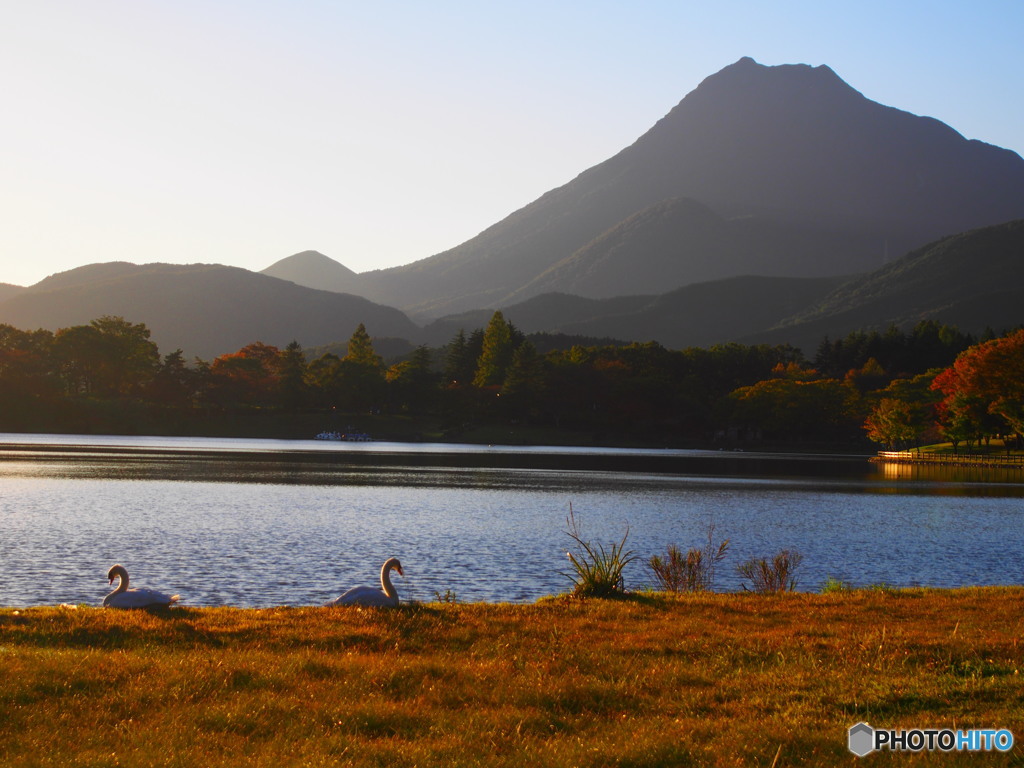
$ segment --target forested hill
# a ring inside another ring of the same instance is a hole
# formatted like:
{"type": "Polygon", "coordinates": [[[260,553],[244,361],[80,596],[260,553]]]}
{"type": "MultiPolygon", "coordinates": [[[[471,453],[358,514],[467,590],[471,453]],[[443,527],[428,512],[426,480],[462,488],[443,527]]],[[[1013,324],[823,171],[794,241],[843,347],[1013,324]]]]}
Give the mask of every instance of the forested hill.
{"type": "Polygon", "coordinates": [[[373,303],[361,297],[312,289],[238,268],[219,265],[130,264],[119,262],[88,266],[55,275],[0,302],[0,322],[20,328],[53,330],[87,323],[102,315],[115,315],[146,324],[159,348],[167,353],[181,347],[187,355],[208,359],[240,348],[255,341],[284,347],[294,339],[306,346],[331,343],[348,337],[361,322],[377,335],[416,339],[419,329],[401,311],[373,303]]]}
{"type": "Polygon", "coordinates": [[[747,342],[791,343],[812,351],[825,335],[834,338],[859,330],[884,330],[891,325],[907,328],[923,320],[935,320],[971,333],[979,333],[990,327],[999,332],[1024,325],[1024,219],[999,225],[970,231],[948,237],[916,250],[876,271],[846,283],[832,293],[768,331],[744,338],[747,342]]]}
{"type": "MultiPolygon", "coordinates": [[[[732,341],[772,326],[823,297],[845,281],[847,277],[800,278],[742,276],[686,286],[664,294],[625,296],[606,299],[593,299],[563,294],[544,294],[501,309],[505,317],[523,332],[551,332],[643,342],[654,340],[667,347],[677,349],[693,346],[707,346],[732,341]]],[[[445,343],[457,330],[484,327],[492,313],[488,310],[476,310],[438,319],[424,328],[424,338],[431,343],[445,343]]]]}
{"type": "MultiPolygon", "coordinates": [[[[940,239],[865,275],[827,278],[789,278],[746,276],[695,284],[662,294],[593,299],[563,294],[546,294],[500,308],[506,317],[525,332],[549,331],[641,341],[655,340],[672,349],[729,342],[791,344],[811,355],[825,337],[836,339],[856,331],[887,330],[892,324],[907,331],[922,320],[933,320],[979,336],[989,327],[997,332],[1015,328],[1024,323],[1024,219],[940,239]]],[[[486,325],[490,311],[476,310],[439,319],[425,327],[425,339],[439,344],[460,328],[469,329],[486,325]]]]}

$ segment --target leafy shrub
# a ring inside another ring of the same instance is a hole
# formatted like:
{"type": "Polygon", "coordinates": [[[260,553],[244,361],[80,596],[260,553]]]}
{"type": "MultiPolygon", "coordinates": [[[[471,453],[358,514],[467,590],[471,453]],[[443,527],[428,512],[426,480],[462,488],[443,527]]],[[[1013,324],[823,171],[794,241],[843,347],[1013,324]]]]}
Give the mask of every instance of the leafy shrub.
{"type": "Polygon", "coordinates": [[[761,593],[771,593],[793,591],[796,585],[796,581],[793,574],[803,560],[803,556],[796,550],[782,550],[770,561],[763,559],[751,559],[737,566],[738,573],[751,581],[752,585],[750,589],[744,584],[742,589],[761,593]]]}
{"type": "Polygon", "coordinates": [[[574,583],[572,595],[578,597],[616,597],[625,594],[623,569],[637,557],[631,550],[626,550],[625,546],[629,533],[628,525],[622,540],[617,544],[612,544],[607,551],[602,543],[594,544],[584,538],[579,523],[570,504],[570,512],[567,518],[567,534],[575,543],[574,551],[567,552],[573,571],[567,575],[574,583]]]}
{"type": "Polygon", "coordinates": [[[713,587],[716,566],[723,560],[727,553],[730,539],[723,540],[716,548],[713,542],[714,524],[708,525],[707,542],[704,547],[690,548],[684,556],[675,545],[669,545],[665,559],[656,554],[649,559],[648,566],[653,572],[658,584],[663,591],[678,592],[686,591],[691,592],[710,591],[713,587]]]}

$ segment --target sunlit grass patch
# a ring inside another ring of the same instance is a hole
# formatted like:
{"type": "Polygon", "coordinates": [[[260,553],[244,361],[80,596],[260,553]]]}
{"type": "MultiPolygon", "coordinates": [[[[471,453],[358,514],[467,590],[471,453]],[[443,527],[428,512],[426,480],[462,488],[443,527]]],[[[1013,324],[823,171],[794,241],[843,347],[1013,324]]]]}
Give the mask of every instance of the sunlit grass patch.
{"type": "MultiPolygon", "coordinates": [[[[1024,588],[958,590],[853,590],[830,593],[644,595],[614,600],[555,599],[532,605],[433,604],[389,610],[176,608],[163,616],[90,609],[0,611],[0,765],[440,765],[762,765],[846,763],[845,729],[860,720],[897,727],[1020,727],[1024,588]]],[[[985,764],[1008,764],[1023,757],[1017,746],[1010,756],[991,755],[985,764]]],[[[902,763],[928,762],[927,756],[903,755],[902,763]]],[[[962,756],[946,755],[942,764],[967,764],[962,756]]]]}

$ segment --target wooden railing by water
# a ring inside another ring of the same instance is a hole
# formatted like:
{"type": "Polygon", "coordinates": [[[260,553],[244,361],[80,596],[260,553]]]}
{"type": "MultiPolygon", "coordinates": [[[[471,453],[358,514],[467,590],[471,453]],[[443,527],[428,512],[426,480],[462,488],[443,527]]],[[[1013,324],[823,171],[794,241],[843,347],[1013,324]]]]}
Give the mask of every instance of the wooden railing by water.
{"type": "Polygon", "coordinates": [[[975,454],[969,453],[947,454],[940,454],[909,450],[905,451],[879,451],[877,456],[871,460],[878,462],[951,465],[981,467],[998,467],[1019,469],[1024,468],[1024,456],[1017,454],[1003,454],[993,453],[975,454]]]}

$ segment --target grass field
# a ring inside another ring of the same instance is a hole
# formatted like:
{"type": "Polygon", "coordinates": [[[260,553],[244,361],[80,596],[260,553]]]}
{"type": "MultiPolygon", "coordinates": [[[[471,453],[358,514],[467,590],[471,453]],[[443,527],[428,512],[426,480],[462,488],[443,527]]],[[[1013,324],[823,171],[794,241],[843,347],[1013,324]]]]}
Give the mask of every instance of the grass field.
{"type": "MultiPolygon", "coordinates": [[[[857,590],[818,595],[699,594],[676,597],[648,595],[625,600],[552,599],[533,605],[435,604],[386,609],[275,608],[262,610],[178,608],[154,614],[85,608],[0,609],[0,766],[425,766],[468,765],[495,766],[852,765],[861,761],[847,750],[846,730],[861,719],[877,727],[1010,728],[1018,741],[1009,753],[921,753],[897,755],[900,765],[1024,765],[1024,587],[952,590],[857,590]]],[[[864,760],[891,762],[874,754],[864,760]]]]}

